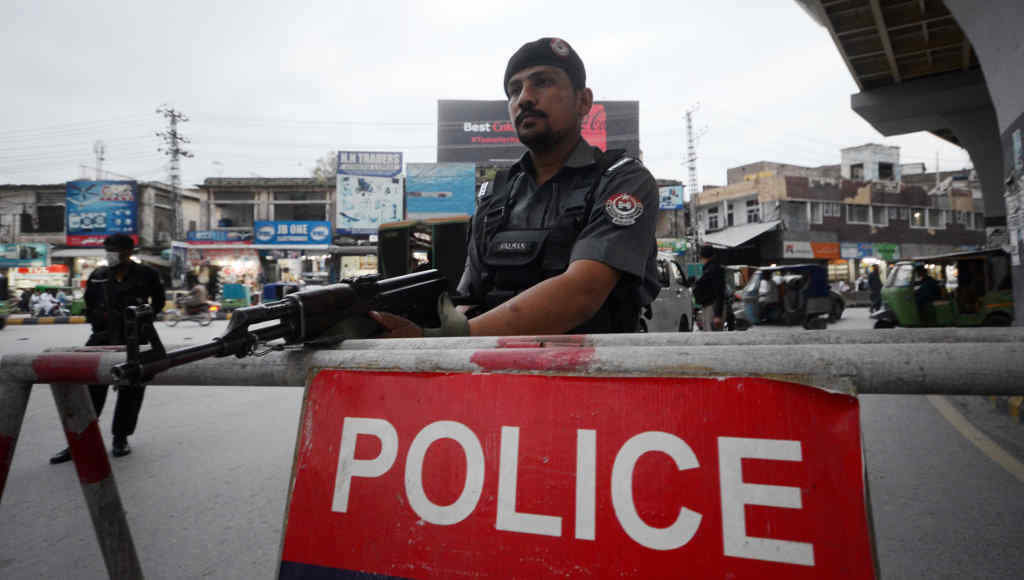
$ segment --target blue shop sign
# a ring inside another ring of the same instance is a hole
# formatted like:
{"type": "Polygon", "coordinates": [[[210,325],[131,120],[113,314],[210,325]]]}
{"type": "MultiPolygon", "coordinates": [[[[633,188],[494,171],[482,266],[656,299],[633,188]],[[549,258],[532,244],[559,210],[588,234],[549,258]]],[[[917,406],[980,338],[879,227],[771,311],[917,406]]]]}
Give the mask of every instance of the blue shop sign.
{"type": "Polygon", "coordinates": [[[243,241],[246,236],[246,232],[219,230],[197,230],[186,232],[186,241],[217,242],[226,242],[243,241]]]}
{"type": "Polygon", "coordinates": [[[331,231],[330,222],[326,221],[256,221],[254,228],[254,242],[260,244],[329,244],[331,240],[331,231]]]}

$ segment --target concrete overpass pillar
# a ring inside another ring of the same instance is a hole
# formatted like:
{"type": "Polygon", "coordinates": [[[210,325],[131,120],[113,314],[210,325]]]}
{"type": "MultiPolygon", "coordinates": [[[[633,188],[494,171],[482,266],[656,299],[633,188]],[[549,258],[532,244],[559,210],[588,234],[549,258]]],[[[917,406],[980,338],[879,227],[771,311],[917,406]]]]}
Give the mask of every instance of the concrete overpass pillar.
{"type": "MultiPolygon", "coordinates": [[[[1024,142],[1024,46],[1024,3],[1019,0],[944,0],[945,4],[966,34],[977,54],[995,112],[1003,169],[1003,189],[1009,250],[1014,254],[1013,279],[1017,326],[1024,326],[1024,142]]],[[[986,191],[986,215],[988,215],[988,195],[986,191]]]]}

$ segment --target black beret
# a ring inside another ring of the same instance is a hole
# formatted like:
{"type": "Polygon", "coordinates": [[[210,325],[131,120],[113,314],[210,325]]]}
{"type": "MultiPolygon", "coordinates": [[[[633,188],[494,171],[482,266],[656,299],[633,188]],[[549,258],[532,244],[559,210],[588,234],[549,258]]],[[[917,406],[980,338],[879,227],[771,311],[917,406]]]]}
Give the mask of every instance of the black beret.
{"type": "Polygon", "coordinates": [[[583,89],[586,85],[586,75],[583,63],[578,54],[568,43],[559,38],[550,38],[546,37],[525,44],[509,59],[505,72],[503,88],[508,97],[508,80],[518,72],[526,68],[544,65],[557,67],[562,69],[566,72],[576,89],[583,89]]]}
{"type": "Polygon", "coordinates": [[[103,243],[104,248],[111,251],[122,251],[134,249],[134,241],[132,237],[126,234],[113,234],[107,237],[106,237],[103,243]]]}

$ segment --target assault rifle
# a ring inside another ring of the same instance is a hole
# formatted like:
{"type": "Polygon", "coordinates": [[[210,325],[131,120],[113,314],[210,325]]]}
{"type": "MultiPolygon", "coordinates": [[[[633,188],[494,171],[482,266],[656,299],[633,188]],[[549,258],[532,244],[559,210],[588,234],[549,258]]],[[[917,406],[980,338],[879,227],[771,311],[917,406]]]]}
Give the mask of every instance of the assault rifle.
{"type": "Polygon", "coordinates": [[[282,338],[285,344],[316,344],[325,340],[324,333],[342,321],[354,317],[361,317],[362,326],[369,326],[379,332],[383,329],[366,315],[371,311],[387,311],[404,317],[423,327],[436,327],[440,325],[437,309],[438,298],[447,288],[447,280],[434,269],[385,279],[375,275],[361,277],[340,283],[289,294],[280,300],[233,310],[226,332],[209,343],[166,352],[153,325],[155,315],[149,306],[128,307],[126,314],[126,362],[113,366],[112,373],[118,384],[136,384],[145,382],[164,370],[206,358],[233,356],[242,358],[253,354],[258,346],[282,338]],[[150,343],[150,349],[140,350],[140,344],[150,343]],[[276,323],[253,328],[251,326],[269,322],[276,323]]]}

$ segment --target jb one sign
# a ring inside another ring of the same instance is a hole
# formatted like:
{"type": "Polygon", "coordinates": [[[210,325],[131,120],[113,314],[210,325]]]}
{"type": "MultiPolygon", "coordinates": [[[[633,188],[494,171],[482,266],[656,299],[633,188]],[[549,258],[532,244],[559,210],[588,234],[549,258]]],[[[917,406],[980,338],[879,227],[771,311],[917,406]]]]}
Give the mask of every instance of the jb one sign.
{"type": "Polygon", "coordinates": [[[866,512],[857,399],[800,385],[760,379],[597,378],[491,374],[442,374],[324,371],[315,376],[307,392],[298,443],[282,555],[280,578],[479,577],[872,578],[874,571],[866,512]]]}

